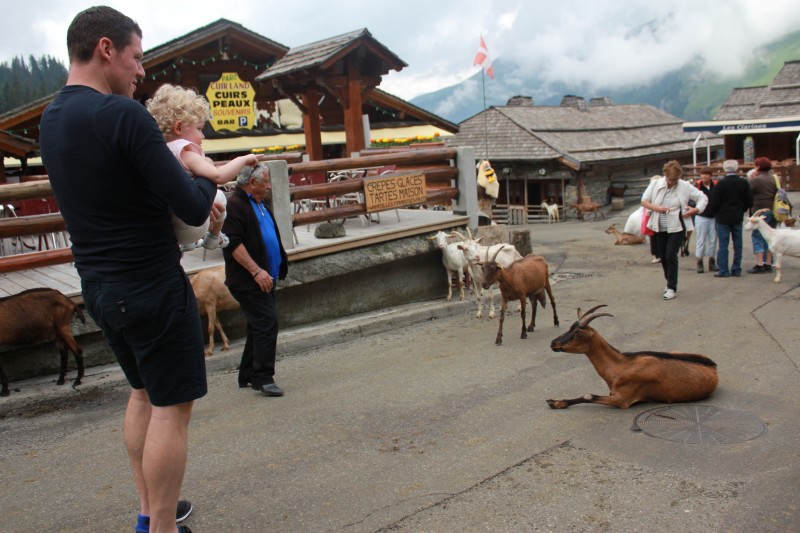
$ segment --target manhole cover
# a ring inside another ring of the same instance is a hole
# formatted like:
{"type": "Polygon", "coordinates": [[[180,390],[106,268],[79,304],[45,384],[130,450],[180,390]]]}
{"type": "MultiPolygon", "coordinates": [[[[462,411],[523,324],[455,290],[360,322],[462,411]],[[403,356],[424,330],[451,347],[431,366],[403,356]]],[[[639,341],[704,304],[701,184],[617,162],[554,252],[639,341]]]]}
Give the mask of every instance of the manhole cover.
{"type": "Polygon", "coordinates": [[[684,443],[723,444],[748,441],[755,438],[766,432],[766,425],[756,416],[745,412],[719,407],[704,405],[673,405],[649,410],[641,413],[634,419],[633,430],[643,432],[650,436],[684,443]]]}

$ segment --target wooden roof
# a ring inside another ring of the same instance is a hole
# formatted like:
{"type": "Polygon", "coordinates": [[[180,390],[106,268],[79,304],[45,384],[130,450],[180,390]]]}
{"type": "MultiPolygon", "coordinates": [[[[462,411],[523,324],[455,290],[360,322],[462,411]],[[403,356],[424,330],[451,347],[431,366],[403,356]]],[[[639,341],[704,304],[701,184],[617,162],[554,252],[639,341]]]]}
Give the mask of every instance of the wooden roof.
{"type": "MultiPolygon", "coordinates": [[[[207,43],[218,42],[222,39],[235,40],[238,46],[244,46],[260,54],[269,53],[280,57],[289,51],[289,47],[265,37],[246,28],[240,24],[223,18],[147,51],[143,58],[143,66],[146,70],[160,63],[185,54],[207,43]]],[[[230,43],[223,41],[219,44],[223,46],[230,43]]]]}
{"type": "Polygon", "coordinates": [[[26,159],[38,156],[38,143],[31,139],[3,131],[0,131],[0,153],[20,159],[26,159]]]}
{"type": "MultiPolygon", "coordinates": [[[[573,105],[549,106],[519,105],[493,107],[468,119],[460,124],[460,133],[446,140],[449,145],[470,145],[475,147],[477,157],[504,160],[540,160],[563,159],[576,165],[625,160],[690,152],[696,135],[682,132],[682,120],[650,105],[639,104],[623,105],[611,105],[608,99],[594,99],[587,106],[581,98],[569,97],[564,100],[573,105]],[[488,136],[488,154],[486,147],[488,136]]],[[[721,140],[713,140],[714,144],[722,144],[721,140]]]]}
{"type": "Polygon", "coordinates": [[[714,118],[715,121],[721,121],[759,119],[800,116],[800,60],[785,62],[783,67],[768,86],[735,88],[714,118]]]}
{"type": "Polygon", "coordinates": [[[281,79],[284,87],[288,89],[294,85],[304,86],[309,83],[313,83],[322,71],[331,71],[330,74],[346,74],[337,63],[353,52],[357,50],[359,59],[364,62],[369,74],[380,77],[392,70],[398,71],[407,66],[401,59],[374,38],[366,28],[354,31],[291,49],[273,65],[256,77],[257,81],[281,79]]]}

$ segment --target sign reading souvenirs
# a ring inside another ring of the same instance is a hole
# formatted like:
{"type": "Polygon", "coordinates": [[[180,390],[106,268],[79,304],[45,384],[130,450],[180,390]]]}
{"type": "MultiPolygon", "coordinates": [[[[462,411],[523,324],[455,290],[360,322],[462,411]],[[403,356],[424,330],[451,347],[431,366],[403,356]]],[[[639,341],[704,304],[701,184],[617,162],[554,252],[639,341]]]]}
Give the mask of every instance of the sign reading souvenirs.
{"type": "Polygon", "coordinates": [[[224,129],[235,131],[241,129],[252,129],[256,118],[254,102],[255,92],[250,82],[241,80],[238,73],[228,72],[230,73],[222,73],[218,80],[210,83],[205,95],[209,102],[212,117],[210,123],[215,132],[224,129]]]}
{"type": "Polygon", "coordinates": [[[364,186],[365,200],[367,212],[373,212],[424,203],[426,199],[426,180],[424,174],[408,174],[370,178],[363,179],[364,186]]]}

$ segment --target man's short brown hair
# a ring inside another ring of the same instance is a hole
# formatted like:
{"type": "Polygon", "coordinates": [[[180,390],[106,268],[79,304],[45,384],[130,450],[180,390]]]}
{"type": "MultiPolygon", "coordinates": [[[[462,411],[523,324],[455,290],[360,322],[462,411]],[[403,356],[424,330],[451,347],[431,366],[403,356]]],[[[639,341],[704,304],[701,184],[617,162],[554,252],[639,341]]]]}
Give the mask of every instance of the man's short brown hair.
{"type": "Polygon", "coordinates": [[[99,40],[104,37],[109,38],[116,49],[121,50],[129,45],[134,31],[141,39],[142,31],[138,24],[130,18],[115,9],[105,6],[93,6],[76,15],[69,27],[67,33],[67,44],[70,62],[85,63],[90,61],[99,40]]]}

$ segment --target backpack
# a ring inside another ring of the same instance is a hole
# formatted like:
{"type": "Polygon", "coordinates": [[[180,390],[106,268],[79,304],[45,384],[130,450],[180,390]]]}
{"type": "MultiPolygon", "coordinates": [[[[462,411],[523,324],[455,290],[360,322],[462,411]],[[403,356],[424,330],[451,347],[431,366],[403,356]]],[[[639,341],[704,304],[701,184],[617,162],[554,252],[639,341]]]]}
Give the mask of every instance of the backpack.
{"type": "Polygon", "coordinates": [[[785,190],[780,186],[780,182],[777,176],[773,176],[776,182],[777,190],[774,200],[772,211],[774,219],[779,223],[787,221],[792,216],[792,205],[785,190]]]}

